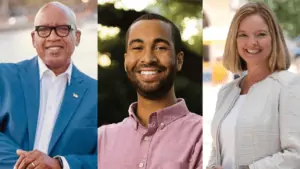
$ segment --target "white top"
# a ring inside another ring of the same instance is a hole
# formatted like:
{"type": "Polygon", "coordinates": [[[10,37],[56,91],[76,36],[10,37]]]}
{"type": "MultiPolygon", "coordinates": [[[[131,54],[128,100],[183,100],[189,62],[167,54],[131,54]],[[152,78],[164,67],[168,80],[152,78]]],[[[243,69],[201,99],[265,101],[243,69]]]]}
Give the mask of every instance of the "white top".
{"type": "MultiPolygon", "coordinates": [[[[67,70],[63,73],[57,76],[44,64],[42,60],[38,56],[38,61],[40,76],[40,102],[38,120],[37,124],[36,135],[34,145],[34,149],[40,150],[40,151],[48,155],[48,149],[55,123],[59,113],[67,82],[69,86],[71,82],[72,64],[71,62],[67,70]]],[[[65,158],[62,158],[64,165],[64,169],[69,169],[69,166],[65,158]]]]}
{"type": "Polygon", "coordinates": [[[235,130],[238,114],[242,107],[241,107],[245,100],[246,96],[247,95],[240,95],[230,112],[228,114],[223,121],[221,125],[220,132],[221,150],[222,164],[222,168],[225,169],[234,169],[235,167],[235,130]]]}

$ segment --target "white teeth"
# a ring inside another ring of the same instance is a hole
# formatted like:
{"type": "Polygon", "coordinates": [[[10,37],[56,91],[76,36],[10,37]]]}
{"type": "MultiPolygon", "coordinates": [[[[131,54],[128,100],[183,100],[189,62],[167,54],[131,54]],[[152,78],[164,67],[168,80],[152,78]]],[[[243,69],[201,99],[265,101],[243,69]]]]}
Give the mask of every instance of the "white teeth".
{"type": "Polygon", "coordinates": [[[152,75],[157,73],[157,71],[141,71],[141,74],[144,75],[152,75]]]}
{"type": "Polygon", "coordinates": [[[261,50],[249,50],[248,48],[247,52],[253,54],[255,54],[259,52],[261,50]]]}
{"type": "Polygon", "coordinates": [[[61,48],[59,47],[49,47],[48,49],[53,50],[57,50],[61,48]]]}

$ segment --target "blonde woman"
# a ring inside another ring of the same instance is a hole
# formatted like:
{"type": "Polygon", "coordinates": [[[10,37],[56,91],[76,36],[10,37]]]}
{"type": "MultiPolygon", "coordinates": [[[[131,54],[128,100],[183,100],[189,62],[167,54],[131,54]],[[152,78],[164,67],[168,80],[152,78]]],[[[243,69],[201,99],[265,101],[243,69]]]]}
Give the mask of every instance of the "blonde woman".
{"type": "Polygon", "coordinates": [[[216,107],[216,111],[212,123],[212,129],[211,133],[213,138],[212,151],[210,159],[207,168],[212,169],[300,169],[300,78],[294,74],[287,71],[290,65],[290,59],[289,55],[282,31],[273,12],[265,4],[259,3],[248,3],[240,8],[236,13],[232,21],[225,48],[223,61],[224,67],[234,73],[240,73],[247,70],[247,75],[241,77],[222,87],[218,94],[218,99],[216,107]]]}

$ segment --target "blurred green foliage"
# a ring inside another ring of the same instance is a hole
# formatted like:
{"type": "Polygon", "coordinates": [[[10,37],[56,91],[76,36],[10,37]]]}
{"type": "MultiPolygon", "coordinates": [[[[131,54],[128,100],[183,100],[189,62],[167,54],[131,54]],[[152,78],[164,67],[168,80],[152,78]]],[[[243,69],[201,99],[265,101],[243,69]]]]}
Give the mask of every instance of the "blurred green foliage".
{"type": "Polygon", "coordinates": [[[276,15],[283,29],[287,32],[290,37],[294,38],[298,36],[299,36],[300,32],[300,19],[299,21],[300,15],[300,1],[298,0],[250,0],[253,2],[263,2],[267,4],[274,12],[276,15]]]}
{"type": "MultiPolygon", "coordinates": [[[[145,10],[140,12],[129,10],[115,9],[113,4],[98,5],[98,23],[104,26],[113,27],[118,27],[120,30],[119,34],[113,38],[101,39],[98,36],[98,51],[102,54],[108,54],[112,62],[111,66],[105,67],[98,66],[98,82],[99,86],[98,90],[99,112],[99,125],[119,122],[126,117],[128,117],[128,108],[130,104],[136,100],[136,91],[129,82],[123,66],[125,49],[125,35],[128,28],[135,19],[147,12],[159,13],[174,22],[182,32],[184,28],[182,22],[185,17],[190,17],[202,19],[202,3],[196,1],[160,0],[156,4],[148,6],[145,10]]],[[[196,28],[201,32],[192,37],[194,44],[184,43],[184,47],[185,57],[182,71],[178,73],[175,83],[176,96],[184,98],[190,111],[202,115],[202,42],[202,25],[196,28]]]]}
{"type": "MultiPolygon", "coordinates": [[[[194,17],[198,19],[202,19],[202,4],[200,5],[195,4],[196,2],[192,3],[190,2],[178,1],[174,0],[172,1],[167,1],[164,3],[160,2],[150,6],[147,9],[152,12],[158,10],[160,14],[164,16],[169,19],[177,25],[181,31],[181,34],[184,28],[182,23],[181,23],[185,17],[190,17],[190,18],[194,17]]],[[[192,36],[191,39],[193,39],[194,44],[187,44],[188,47],[200,55],[202,55],[202,25],[199,25],[198,29],[200,33],[196,36],[192,36]]]]}

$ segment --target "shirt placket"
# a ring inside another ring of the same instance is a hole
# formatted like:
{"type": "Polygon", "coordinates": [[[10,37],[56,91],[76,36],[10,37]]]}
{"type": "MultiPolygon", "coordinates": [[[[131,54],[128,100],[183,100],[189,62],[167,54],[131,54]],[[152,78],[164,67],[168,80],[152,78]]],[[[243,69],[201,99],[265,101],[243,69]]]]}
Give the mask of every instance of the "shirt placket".
{"type": "Polygon", "coordinates": [[[51,77],[49,80],[49,84],[48,89],[47,99],[46,103],[44,121],[42,134],[43,142],[42,141],[43,147],[43,152],[47,154],[48,152],[48,148],[51,137],[53,126],[53,117],[55,113],[55,101],[56,101],[55,97],[57,93],[56,90],[56,79],[55,77],[51,77]]]}
{"type": "Polygon", "coordinates": [[[156,115],[157,117],[156,113],[155,113],[151,115],[149,119],[148,129],[146,133],[142,136],[141,141],[141,145],[142,149],[141,150],[142,154],[140,163],[138,164],[138,168],[141,169],[148,169],[149,167],[149,162],[151,159],[151,157],[149,156],[151,153],[151,144],[154,136],[158,128],[158,124],[156,118],[157,120],[156,115]]]}

